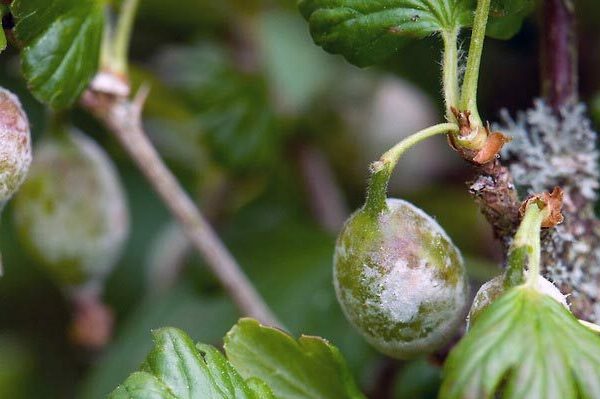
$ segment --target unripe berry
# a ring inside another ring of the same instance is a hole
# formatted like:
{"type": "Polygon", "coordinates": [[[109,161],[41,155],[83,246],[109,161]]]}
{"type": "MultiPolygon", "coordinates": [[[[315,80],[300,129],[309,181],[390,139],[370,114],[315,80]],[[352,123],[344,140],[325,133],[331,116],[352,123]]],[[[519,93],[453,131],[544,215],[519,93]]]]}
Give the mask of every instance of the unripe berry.
{"type": "Polygon", "coordinates": [[[16,197],[14,213],[16,226],[25,245],[60,285],[75,286],[103,279],[115,264],[127,236],[129,223],[128,211],[122,187],[112,162],[102,149],[91,139],[79,133],[58,132],[39,143],[34,150],[35,156],[29,177],[16,197]]]}
{"type": "Polygon", "coordinates": [[[0,88],[0,208],[15,194],[25,179],[32,159],[31,152],[31,143],[29,122],[25,113],[17,97],[3,88],[0,88]]]}
{"type": "MultiPolygon", "coordinates": [[[[477,318],[488,306],[502,295],[505,291],[504,283],[505,275],[500,275],[487,282],[482,285],[475,296],[467,318],[467,328],[470,328],[477,318]]],[[[551,297],[568,309],[569,309],[566,298],[554,284],[542,276],[537,276],[535,289],[542,293],[551,297]]]]}
{"type": "Polygon", "coordinates": [[[334,262],[334,282],[338,299],[348,319],[376,349],[392,357],[403,359],[434,351],[449,341],[463,319],[468,290],[468,283],[461,255],[438,223],[414,205],[400,199],[387,199],[386,208],[379,215],[374,215],[364,208],[356,212],[346,223],[337,241],[334,262]]]}

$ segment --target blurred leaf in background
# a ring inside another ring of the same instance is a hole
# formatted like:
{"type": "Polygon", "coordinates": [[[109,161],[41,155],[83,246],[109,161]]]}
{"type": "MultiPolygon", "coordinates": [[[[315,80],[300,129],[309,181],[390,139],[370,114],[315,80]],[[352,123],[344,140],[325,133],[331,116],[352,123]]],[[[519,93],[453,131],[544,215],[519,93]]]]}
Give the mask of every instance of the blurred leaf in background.
{"type": "Polygon", "coordinates": [[[211,150],[213,157],[225,166],[239,172],[255,168],[263,169],[274,165],[280,153],[281,137],[281,129],[277,128],[275,116],[268,102],[268,91],[266,83],[260,75],[238,71],[234,66],[230,55],[227,50],[216,45],[203,43],[194,47],[169,49],[159,56],[161,75],[167,83],[179,89],[181,94],[193,105],[202,133],[202,139],[211,150]]]}
{"type": "Polygon", "coordinates": [[[30,381],[34,380],[35,364],[34,356],[23,341],[15,337],[7,335],[0,335],[0,397],[4,398],[23,399],[34,393],[31,387],[30,381]]]}

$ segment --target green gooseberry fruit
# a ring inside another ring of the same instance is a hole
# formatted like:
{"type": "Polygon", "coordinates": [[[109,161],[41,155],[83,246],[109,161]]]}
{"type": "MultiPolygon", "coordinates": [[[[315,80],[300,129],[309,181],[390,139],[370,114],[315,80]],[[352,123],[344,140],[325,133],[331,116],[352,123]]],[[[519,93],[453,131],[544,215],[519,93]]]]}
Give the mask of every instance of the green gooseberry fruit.
{"type": "Polygon", "coordinates": [[[60,285],[77,286],[100,281],[111,271],[119,256],[128,234],[129,216],[124,192],[115,168],[107,154],[92,140],[81,133],[57,131],[34,147],[34,158],[29,176],[16,197],[14,211],[15,223],[23,243],[30,252],[60,285]]]}
{"type": "Polygon", "coordinates": [[[334,259],[334,283],[338,300],[347,318],[372,346],[388,356],[404,359],[435,351],[448,342],[464,319],[468,294],[468,282],[461,254],[438,223],[417,207],[401,199],[387,199],[383,210],[375,214],[365,207],[353,214],[346,223],[337,241],[334,259]]]}
{"type": "MultiPolygon", "coordinates": [[[[505,291],[505,275],[502,274],[483,284],[476,294],[467,318],[467,329],[469,329],[475,321],[487,307],[501,296],[505,291]]],[[[566,298],[554,284],[542,276],[538,276],[535,285],[535,289],[540,292],[551,297],[568,309],[569,307],[566,298]]]]}
{"type": "Polygon", "coordinates": [[[30,130],[28,119],[17,97],[6,89],[0,87],[0,208],[15,194],[25,179],[32,160],[30,130]]]}

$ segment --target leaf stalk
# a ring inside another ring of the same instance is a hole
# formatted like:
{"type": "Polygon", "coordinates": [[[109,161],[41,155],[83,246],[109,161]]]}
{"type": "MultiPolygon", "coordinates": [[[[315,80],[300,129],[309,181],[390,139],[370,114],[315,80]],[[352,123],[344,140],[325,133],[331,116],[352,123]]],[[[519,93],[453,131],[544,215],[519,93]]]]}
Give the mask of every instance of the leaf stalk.
{"type": "Polygon", "coordinates": [[[458,34],[459,28],[454,28],[456,29],[442,31],[442,37],[444,46],[444,50],[442,62],[443,91],[446,109],[446,119],[449,121],[456,121],[452,112],[452,107],[457,108],[459,104],[458,65],[458,45],[457,47],[458,34]]]}
{"type": "Polygon", "coordinates": [[[477,89],[481,60],[491,0],[478,0],[474,19],[466,69],[461,94],[460,111],[470,111],[472,120],[475,125],[482,126],[482,121],[479,115],[477,105],[477,89]]]}

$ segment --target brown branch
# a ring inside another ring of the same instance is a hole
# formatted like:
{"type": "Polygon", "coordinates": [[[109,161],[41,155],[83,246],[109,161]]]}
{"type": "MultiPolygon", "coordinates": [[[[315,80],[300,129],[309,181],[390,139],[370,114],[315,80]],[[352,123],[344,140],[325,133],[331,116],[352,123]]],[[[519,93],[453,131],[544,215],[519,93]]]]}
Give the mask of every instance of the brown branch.
{"type": "Polygon", "coordinates": [[[477,176],[470,184],[469,190],[480,206],[482,212],[492,227],[496,238],[502,242],[506,254],[517,227],[520,219],[519,214],[520,203],[512,177],[508,168],[502,165],[498,155],[503,145],[511,139],[498,132],[490,132],[489,125],[483,128],[476,125],[472,125],[469,112],[451,109],[460,127],[460,136],[456,137],[449,136],[449,142],[452,148],[466,161],[476,168],[477,176]],[[477,129],[477,135],[485,137],[478,149],[469,149],[459,145],[460,137],[466,137],[473,136],[473,129],[477,129]]]}
{"type": "MultiPolygon", "coordinates": [[[[147,292],[153,294],[165,292],[174,286],[184,270],[185,262],[193,249],[191,242],[176,221],[171,221],[163,230],[153,248],[148,261],[147,292]]],[[[223,176],[215,183],[207,185],[201,190],[202,204],[200,210],[206,219],[212,226],[216,226],[228,204],[228,183],[223,176]]]]}
{"type": "Polygon", "coordinates": [[[507,249],[516,231],[519,221],[519,210],[520,204],[511,175],[507,167],[502,165],[498,159],[493,160],[493,161],[483,165],[477,165],[477,177],[469,184],[469,191],[475,198],[480,207],[482,212],[492,227],[494,232],[495,237],[501,241],[505,249],[507,249]]]}
{"type": "Polygon", "coordinates": [[[575,17],[574,3],[570,0],[543,0],[541,16],[542,23],[541,46],[542,60],[541,71],[543,96],[557,114],[563,106],[577,101],[578,82],[577,66],[578,68],[575,17]]]}
{"type": "Polygon", "coordinates": [[[83,96],[82,105],[104,124],[114,135],[142,172],[181,226],[188,238],[204,259],[207,265],[218,279],[225,290],[242,313],[269,325],[279,326],[276,318],[239,266],[190,198],[164,163],[144,131],[141,118],[142,108],[147,92],[142,89],[141,94],[133,101],[120,96],[90,89],[83,96]]]}
{"type": "MultiPolygon", "coordinates": [[[[600,241],[600,222],[594,212],[595,201],[584,195],[575,183],[575,189],[567,187],[565,191],[565,223],[560,227],[560,231],[552,230],[545,232],[541,238],[546,249],[542,255],[543,274],[552,278],[559,286],[562,292],[570,293],[571,310],[578,318],[598,322],[600,318],[598,307],[600,300],[600,292],[589,287],[597,287],[600,281],[600,275],[597,271],[599,253],[593,248],[598,248],[600,241]],[[555,265],[564,265],[565,269],[558,274],[555,265]]],[[[573,0],[543,0],[541,16],[542,87],[545,100],[552,108],[554,115],[560,120],[572,110],[572,106],[578,102],[578,47],[576,29],[575,5],[573,0]]],[[[571,152],[570,156],[574,159],[580,154],[571,152]]]]}

